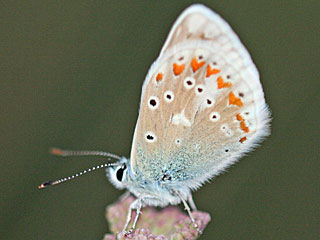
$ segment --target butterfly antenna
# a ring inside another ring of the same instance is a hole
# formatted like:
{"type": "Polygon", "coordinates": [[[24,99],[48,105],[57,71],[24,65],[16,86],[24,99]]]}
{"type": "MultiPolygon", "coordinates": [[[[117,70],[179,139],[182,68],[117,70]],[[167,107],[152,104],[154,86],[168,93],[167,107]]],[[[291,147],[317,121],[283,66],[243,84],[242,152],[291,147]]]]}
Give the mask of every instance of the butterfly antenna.
{"type": "Polygon", "coordinates": [[[120,164],[118,163],[107,163],[105,164],[98,165],[94,167],[93,167],[78,173],[68,177],[62,178],[58,180],[53,181],[49,181],[41,184],[38,186],[38,189],[42,189],[49,186],[53,186],[59,184],[73,179],[83,175],[89,172],[91,172],[98,169],[105,168],[113,166],[116,166],[120,164]]]}
{"type": "Polygon", "coordinates": [[[51,150],[50,148],[50,153],[54,155],[61,156],[101,156],[113,158],[119,160],[121,159],[121,157],[115,154],[106,152],[98,151],[80,151],[68,150],[64,150],[57,148],[52,148],[51,150]]]}

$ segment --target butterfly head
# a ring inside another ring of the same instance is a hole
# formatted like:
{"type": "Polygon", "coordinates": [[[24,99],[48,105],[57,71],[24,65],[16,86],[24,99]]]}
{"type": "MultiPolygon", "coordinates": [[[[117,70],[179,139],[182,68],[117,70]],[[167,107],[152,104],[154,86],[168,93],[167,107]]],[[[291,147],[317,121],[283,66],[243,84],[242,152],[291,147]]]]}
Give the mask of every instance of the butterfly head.
{"type": "Polygon", "coordinates": [[[122,158],[119,162],[119,164],[118,165],[112,166],[106,169],[107,173],[107,175],[110,181],[115,187],[119,189],[123,189],[126,188],[129,178],[129,163],[128,159],[124,158],[122,158]]]}

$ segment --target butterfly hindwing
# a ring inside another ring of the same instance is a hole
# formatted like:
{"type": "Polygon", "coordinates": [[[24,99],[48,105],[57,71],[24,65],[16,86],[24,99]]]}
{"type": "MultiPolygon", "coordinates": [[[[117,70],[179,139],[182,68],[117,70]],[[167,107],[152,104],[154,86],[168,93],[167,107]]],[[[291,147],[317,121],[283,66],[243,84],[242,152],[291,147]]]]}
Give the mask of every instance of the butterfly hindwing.
{"type": "Polygon", "coordinates": [[[143,86],[139,116],[134,137],[131,155],[131,164],[134,172],[141,171],[146,178],[156,180],[165,172],[169,174],[175,181],[190,181],[196,179],[191,187],[195,187],[207,179],[217,174],[235,161],[244,153],[248,151],[264,136],[268,134],[268,127],[269,115],[266,106],[258,72],[247,51],[231,28],[220,16],[203,6],[194,5],[183,12],[174,25],[162,49],[159,57],[150,69],[143,86]]]}

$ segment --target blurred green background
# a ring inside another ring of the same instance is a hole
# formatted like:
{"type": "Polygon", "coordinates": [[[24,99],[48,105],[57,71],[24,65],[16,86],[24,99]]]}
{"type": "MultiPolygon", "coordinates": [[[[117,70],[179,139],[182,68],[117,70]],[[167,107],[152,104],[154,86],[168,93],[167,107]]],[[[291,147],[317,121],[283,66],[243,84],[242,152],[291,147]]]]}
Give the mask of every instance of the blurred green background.
{"type": "MultiPolygon", "coordinates": [[[[1,239],[101,239],[108,230],[104,215],[106,206],[115,201],[123,193],[114,189],[106,178],[103,170],[59,186],[41,191],[36,186],[44,181],[63,177],[104,162],[102,158],[57,158],[48,154],[48,149],[53,146],[70,149],[86,149],[110,151],[120,155],[129,156],[133,132],[137,116],[142,83],[150,65],[156,58],[175,19],[193,1],[1,1],[0,5],[1,151],[1,239]]],[[[272,135],[254,152],[232,167],[228,173],[218,177],[195,193],[194,198],[199,208],[210,213],[213,220],[204,232],[203,239],[320,239],[319,169],[320,65],[320,1],[214,1],[202,1],[220,14],[230,23],[250,52],[259,69],[267,101],[273,113],[272,135]]]]}

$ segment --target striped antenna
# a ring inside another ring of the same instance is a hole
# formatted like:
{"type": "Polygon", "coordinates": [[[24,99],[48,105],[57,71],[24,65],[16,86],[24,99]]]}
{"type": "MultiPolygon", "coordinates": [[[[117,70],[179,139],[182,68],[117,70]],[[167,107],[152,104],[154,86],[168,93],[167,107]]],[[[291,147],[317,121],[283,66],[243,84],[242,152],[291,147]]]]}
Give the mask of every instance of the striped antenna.
{"type": "Polygon", "coordinates": [[[53,181],[49,181],[41,184],[38,186],[38,189],[42,189],[48,186],[52,186],[68,181],[85,174],[89,172],[91,172],[98,169],[103,168],[114,166],[116,166],[121,165],[118,163],[108,163],[104,164],[98,165],[94,167],[93,167],[78,173],[68,177],[62,178],[58,180],[53,181]]]}
{"type": "Polygon", "coordinates": [[[80,151],[68,150],[64,150],[57,148],[52,148],[51,150],[50,148],[50,153],[54,155],[61,156],[101,156],[113,158],[119,160],[121,159],[121,157],[115,154],[106,152],[98,151],[80,151]]]}

